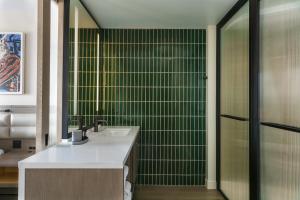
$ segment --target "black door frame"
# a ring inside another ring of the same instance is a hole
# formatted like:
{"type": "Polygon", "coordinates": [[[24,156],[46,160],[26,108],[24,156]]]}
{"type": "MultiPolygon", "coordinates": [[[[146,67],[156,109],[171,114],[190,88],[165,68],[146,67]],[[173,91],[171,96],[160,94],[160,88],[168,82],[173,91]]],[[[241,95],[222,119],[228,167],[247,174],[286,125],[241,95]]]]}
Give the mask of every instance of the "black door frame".
{"type": "MultiPolygon", "coordinates": [[[[217,93],[216,98],[216,129],[217,139],[216,143],[217,153],[216,159],[217,167],[217,189],[224,197],[224,198],[229,200],[223,192],[220,186],[221,169],[221,159],[220,155],[221,151],[221,108],[220,104],[221,90],[221,28],[249,1],[249,119],[235,118],[236,120],[249,121],[249,190],[250,200],[260,200],[260,154],[259,127],[260,123],[259,114],[259,65],[260,60],[259,59],[260,52],[259,51],[259,37],[260,33],[259,14],[259,0],[239,0],[220,21],[217,26],[217,80],[216,89],[217,93]]],[[[233,118],[233,116],[228,116],[229,118],[233,118]]]]}
{"type": "Polygon", "coordinates": [[[68,77],[69,54],[69,35],[70,7],[70,0],[64,0],[64,18],[63,23],[64,21],[63,40],[63,84],[62,89],[63,87],[62,102],[62,139],[67,139],[71,136],[68,135],[68,77]]]}

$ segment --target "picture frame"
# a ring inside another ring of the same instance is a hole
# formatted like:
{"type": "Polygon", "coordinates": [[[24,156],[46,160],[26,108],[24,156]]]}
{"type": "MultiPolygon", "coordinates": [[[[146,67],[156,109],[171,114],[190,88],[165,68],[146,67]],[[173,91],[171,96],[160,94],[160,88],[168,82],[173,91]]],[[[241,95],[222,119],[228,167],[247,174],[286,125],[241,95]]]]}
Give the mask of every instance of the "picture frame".
{"type": "Polygon", "coordinates": [[[25,34],[22,32],[0,32],[0,95],[19,95],[24,94],[24,61],[25,39],[25,34]]]}

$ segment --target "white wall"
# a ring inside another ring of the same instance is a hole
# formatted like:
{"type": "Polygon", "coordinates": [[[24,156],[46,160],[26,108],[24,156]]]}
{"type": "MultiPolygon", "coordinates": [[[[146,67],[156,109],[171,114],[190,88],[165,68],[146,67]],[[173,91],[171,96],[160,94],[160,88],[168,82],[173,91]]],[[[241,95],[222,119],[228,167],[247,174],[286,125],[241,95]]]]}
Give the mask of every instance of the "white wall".
{"type": "Polygon", "coordinates": [[[37,0],[0,0],[0,31],[5,32],[25,32],[25,39],[24,72],[24,95],[0,95],[0,105],[36,105],[36,93],[37,71],[37,0]]]}
{"type": "Polygon", "coordinates": [[[207,72],[208,76],[207,89],[207,189],[216,189],[217,184],[216,179],[216,26],[210,25],[207,29],[207,72]]]}
{"type": "Polygon", "coordinates": [[[57,88],[58,78],[57,74],[58,68],[58,19],[58,7],[57,2],[53,1],[51,1],[51,20],[50,51],[50,105],[49,110],[50,114],[49,119],[49,145],[53,145],[56,144],[57,140],[57,114],[58,116],[57,109],[57,88]]]}

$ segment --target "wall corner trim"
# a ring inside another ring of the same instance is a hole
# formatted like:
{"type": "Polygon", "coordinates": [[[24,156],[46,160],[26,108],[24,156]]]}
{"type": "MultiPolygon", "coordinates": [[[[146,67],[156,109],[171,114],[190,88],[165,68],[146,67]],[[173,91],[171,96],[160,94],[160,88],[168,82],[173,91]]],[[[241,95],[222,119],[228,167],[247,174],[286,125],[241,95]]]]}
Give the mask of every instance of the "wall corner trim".
{"type": "Polygon", "coordinates": [[[210,190],[216,190],[217,188],[217,184],[216,180],[208,180],[206,181],[207,185],[207,189],[210,190]]]}
{"type": "Polygon", "coordinates": [[[208,75],[207,84],[207,189],[216,189],[217,182],[216,179],[216,25],[209,25],[207,29],[207,77],[208,75]]]}

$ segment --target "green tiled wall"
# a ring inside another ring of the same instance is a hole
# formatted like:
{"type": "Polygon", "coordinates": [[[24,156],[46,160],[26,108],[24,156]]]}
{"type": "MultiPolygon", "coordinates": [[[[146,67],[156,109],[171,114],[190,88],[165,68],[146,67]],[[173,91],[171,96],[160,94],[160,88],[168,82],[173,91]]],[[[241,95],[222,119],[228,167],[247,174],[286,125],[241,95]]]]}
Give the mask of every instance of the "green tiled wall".
{"type": "MultiPolygon", "coordinates": [[[[77,115],[84,116],[85,125],[89,125],[93,122],[94,116],[96,113],[96,94],[97,90],[96,86],[97,74],[97,33],[99,33],[99,29],[79,29],[78,35],[78,75],[77,73],[78,81],[78,85],[77,90],[78,94],[77,109],[77,115]]],[[[69,40],[69,69],[68,82],[69,80],[68,89],[69,87],[68,94],[68,109],[70,122],[70,125],[77,125],[77,123],[72,116],[74,116],[74,100],[73,102],[74,94],[74,29],[70,29],[69,40]]]]}
{"type": "Polygon", "coordinates": [[[112,125],[141,125],[141,144],[139,177],[138,184],[163,185],[204,185],[205,175],[205,148],[206,142],[205,122],[206,86],[204,78],[206,71],[205,65],[206,39],[205,30],[114,30],[110,29],[101,31],[102,67],[102,106],[103,114],[112,125]]]}
{"type": "MultiPolygon", "coordinates": [[[[100,32],[101,43],[100,62],[101,71],[100,76],[100,102],[101,114],[109,121],[110,125],[137,125],[141,126],[140,166],[138,180],[138,184],[157,185],[205,185],[206,141],[205,113],[206,99],[206,82],[204,78],[206,73],[206,30],[157,30],[105,29],[100,32]]],[[[88,61],[92,56],[82,56],[84,61],[82,72],[85,83],[82,92],[86,94],[95,94],[96,65],[88,61]]],[[[87,117],[95,115],[95,99],[93,95],[85,97],[83,105],[87,105],[91,109],[81,110],[87,117]]]]}

